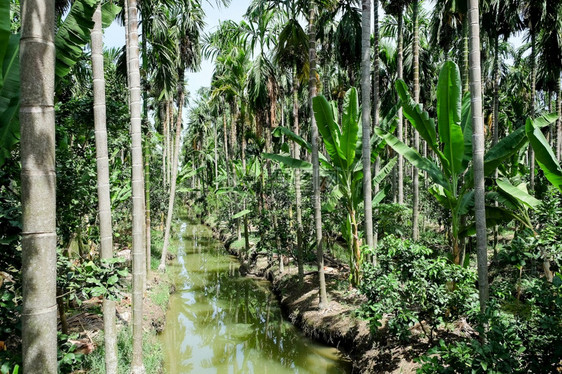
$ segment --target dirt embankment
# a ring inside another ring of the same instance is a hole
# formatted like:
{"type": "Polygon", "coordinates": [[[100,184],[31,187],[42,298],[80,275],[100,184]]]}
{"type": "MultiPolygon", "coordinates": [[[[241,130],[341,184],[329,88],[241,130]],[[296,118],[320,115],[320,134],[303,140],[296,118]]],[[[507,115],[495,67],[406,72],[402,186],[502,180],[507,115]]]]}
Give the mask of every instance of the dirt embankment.
{"type": "Polygon", "coordinates": [[[318,275],[317,271],[305,272],[303,284],[299,287],[297,266],[293,258],[286,258],[283,272],[279,271],[278,259],[275,255],[270,261],[265,253],[252,253],[249,257],[230,246],[234,239],[228,233],[215,231],[216,235],[225,245],[226,250],[240,259],[242,273],[248,276],[268,279],[286,315],[293,324],[299,328],[309,337],[338,348],[349,356],[353,364],[353,373],[414,373],[418,366],[413,360],[428,349],[426,344],[404,346],[388,340],[384,327],[371,334],[368,322],[355,316],[355,312],[366,299],[355,290],[346,289],[343,280],[347,278],[346,267],[333,261],[325,270],[329,304],[323,309],[319,310],[318,275]]]}

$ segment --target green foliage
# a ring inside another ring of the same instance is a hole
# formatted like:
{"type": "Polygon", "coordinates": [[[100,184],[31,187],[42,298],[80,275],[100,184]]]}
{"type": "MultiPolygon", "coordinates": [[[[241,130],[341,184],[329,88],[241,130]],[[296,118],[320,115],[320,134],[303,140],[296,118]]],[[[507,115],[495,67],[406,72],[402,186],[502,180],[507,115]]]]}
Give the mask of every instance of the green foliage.
{"type": "Polygon", "coordinates": [[[75,301],[80,304],[82,300],[94,297],[102,297],[114,300],[120,300],[122,291],[124,287],[124,279],[129,272],[125,266],[125,259],[121,258],[103,259],[100,264],[90,261],[83,263],[70,260],[59,251],[57,258],[57,272],[60,276],[56,279],[58,288],[68,293],[69,299],[75,301]]]}
{"type": "MultiPolygon", "coordinates": [[[[143,335],[143,361],[145,368],[147,374],[158,374],[162,372],[163,354],[162,346],[155,335],[145,332],[143,335]]],[[[124,327],[118,331],[117,341],[119,354],[118,369],[118,374],[126,374],[130,372],[132,356],[132,332],[130,327],[124,327]]],[[[103,333],[96,337],[97,347],[92,354],[85,356],[84,364],[84,368],[87,368],[89,373],[94,374],[105,374],[105,364],[104,357],[105,353],[103,345],[103,333]]]]}
{"type": "Polygon", "coordinates": [[[450,322],[478,308],[476,292],[474,286],[476,276],[475,271],[451,264],[444,256],[436,256],[432,250],[424,246],[389,235],[382,240],[376,250],[378,265],[366,264],[364,270],[364,278],[360,290],[367,297],[367,301],[361,310],[360,314],[371,321],[371,325],[374,329],[380,326],[383,320],[387,320],[387,326],[393,336],[401,340],[407,340],[411,334],[410,328],[419,323],[425,334],[432,340],[434,330],[446,322],[450,322]],[[428,332],[423,324],[430,326],[428,332]]]}
{"type": "Polygon", "coordinates": [[[442,341],[419,359],[423,366],[417,372],[422,373],[553,373],[559,369],[562,356],[562,333],[559,328],[562,321],[562,297],[560,293],[562,281],[561,275],[557,273],[556,282],[550,283],[538,278],[529,279],[522,297],[525,301],[515,303],[512,295],[499,292],[493,285],[492,290],[493,296],[485,316],[481,317],[488,327],[486,331],[478,331],[482,338],[448,343],[442,341]]]}

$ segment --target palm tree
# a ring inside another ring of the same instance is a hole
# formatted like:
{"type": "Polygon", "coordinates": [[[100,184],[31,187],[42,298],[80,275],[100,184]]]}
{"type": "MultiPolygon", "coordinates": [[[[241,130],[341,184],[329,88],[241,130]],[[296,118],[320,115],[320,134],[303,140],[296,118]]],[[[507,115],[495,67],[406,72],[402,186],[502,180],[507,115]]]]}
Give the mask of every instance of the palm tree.
{"type": "MultiPolygon", "coordinates": [[[[414,0],[412,4],[413,8],[413,31],[414,35],[413,42],[413,77],[414,85],[413,89],[414,97],[414,101],[417,105],[419,102],[420,89],[419,78],[419,17],[418,19],[419,11],[419,0],[414,0]]],[[[413,169],[413,212],[412,216],[413,240],[419,240],[419,226],[418,222],[419,218],[419,171],[415,166],[413,169]]],[[[414,150],[419,151],[420,142],[419,133],[414,130],[414,150]]]]}
{"type": "MultiPolygon", "coordinates": [[[[397,22],[397,79],[403,79],[403,38],[404,8],[413,0],[383,0],[382,3],[386,13],[396,18],[397,22]]],[[[404,162],[403,158],[400,154],[398,157],[398,166],[397,199],[399,204],[403,204],[404,195],[403,190],[403,170],[404,162]]],[[[396,130],[399,140],[403,141],[403,118],[402,109],[399,109],[398,114],[398,121],[396,130]]]]}
{"type": "MultiPolygon", "coordinates": [[[[327,298],[325,277],[324,270],[324,257],[322,243],[323,232],[322,227],[320,184],[318,139],[319,135],[315,116],[311,114],[311,146],[313,174],[314,223],[315,221],[317,260],[319,279],[319,309],[323,309],[327,304],[327,298]]],[[[309,87],[309,105],[311,113],[314,113],[313,103],[312,99],[317,95],[316,63],[317,59],[316,48],[316,19],[317,7],[315,1],[311,0],[309,4],[309,31],[308,35],[309,43],[309,62],[310,66],[309,87]]]]}
{"type": "Polygon", "coordinates": [[[176,119],[175,150],[173,157],[172,171],[170,191],[163,248],[159,268],[160,272],[166,269],[167,250],[169,244],[171,224],[173,213],[175,198],[178,167],[179,161],[183,106],[185,99],[185,71],[188,69],[197,69],[200,63],[200,48],[199,39],[200,31],[203,26],[203,12],[199,3],[194,0],[186,0],[183,2],[178,3],[171,15],[171,19],[175,21],[174,28],[176,35],[175,35],[179,51],[177,66],[178,85],[177,90],[177,103],[178,111],[176,119]]]}
{"type": "Polygon", "coordinates": [[[364,176],[363,181],[364,208],[365,216],[364,228],[368,246],[372,248],[374,245],[373,233],[372,200],[371,163],[371,147],[370,143],[371,133],[371,99],[370,95],[371,91],[370,56],[370,35],[371,13],[371,0],[362,0],[362,30],[361,43],[362,47],[361,68],[362,118],[362,129],[363,135],[362,139],[363,169],[364,176]]]}
{"type": "MultiPolygon", "coordinates": [[[[546,0],[532,1],[534,0],[526,0],[521,2],[522,12],[524,22],[528,29],[528,33],[531,43],[531,53],[530,57],[531,61],[531,108],[529,117],[534,118],[536,114],[536,100],[537,58],[537,44],[536,39],[542,27],[542,24],[545,18],[546,8],[546,0]]],[[[530,183],[530,190],[534,192],[535,184],[535,163],[534,150],[530,146],[529,151],[530,183]]]]}
{"type": "Polygon", "coordinates": [[[487,261],[487,240],[485,206],[484,169],[484,140],[482,110],[481,74],[480,61],[480,43],[479,10],[478,0],[468,0],[469,7],[468,12],[469,18],[470,52],[469,56],[470,64],[470,85],[472,116],[473,138],[472,144],[473,154],[474,186],[475,213],[477,244],[477,258],[479,295],[481,311],[484,313],[489,296],[487,261]]]}
{"type": "Polygon", "coordinates": [[[54,34],[55,26],[55,0],[44,1],[22,1],[21,6],[22,32],[20,46],[20,76],[21,88],[20,111],[21,146],[22,246],[22,281],[23,285],[22,340],[23,368],[26,373],[42,373],[53,374],[57,372],[56,261],[56,237],[55,126],[54,96],[55,56],[54,34]]]}
{"type": "MultiPolygon", "coordinates": [[[[94,100],[94,114],[96,149],[97,177],[100,241],[100,259],[111,259],[113,255],[113,237],[109,177],[109,171],[107,137],[106,118],[105,89],[102,20],[101,4],[99,4],[93,16],[94,26],[91,35],[91,48],[94,100]]],[[[115,300],[104,299],[103,304],[105,361],[106,372],[111,373],[117,372],[117,349],[115,315],[115,300]]]]}
{"type": "Polygon", "coordinates": [[[142,149],[140,79],[138,32],[138,13],[136,0],[128,0],[127,7],[128,25],[127,23],[128,48],[127,52],[130,100],[132,150],[132,193],[133,207],[132,218],[133,222],[132,235],[133,273],[133,352],[131,367],[131,373],[136,374],[144,373],[144,365],[142,359],[142,334],[144,271],[144,228],[145,215],[143,203],[144,197],[142,149]]]}

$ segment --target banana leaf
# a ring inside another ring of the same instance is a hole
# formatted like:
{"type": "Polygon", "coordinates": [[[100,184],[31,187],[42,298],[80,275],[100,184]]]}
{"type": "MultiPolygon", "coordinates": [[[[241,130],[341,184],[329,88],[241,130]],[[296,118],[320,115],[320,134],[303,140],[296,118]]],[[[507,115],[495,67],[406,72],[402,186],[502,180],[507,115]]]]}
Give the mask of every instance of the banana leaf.
{"type": "MultiPolygon", "coordinates": [[[[528,119],[525,126],[526,133],[530,143],[535,153],[535,158],[538,164],[543,171],[546,177],[558,190],[562,192],[562,169],[556,158],[552,149],[538,126],[532,120],[528,119]]],[[[550,120],[554,120],[556,119],[551,117],[550,120]]]]}
{"type": "Polygon", "coordinates": [[[496,184],[501,190],[515,199],[520,202],[533,209],[536,209],[541,203],[541,201],[532,196],[528,194],[526,189],[525,184],[521,184],[517,187],[511,184],[511,182],[506,178],[496,179],[496,184]]]}
{"type": "Polygon", "coordinates": [[[352,165],[355,160],[357,146],[359,126],[359,116],[360,118],[357,90],[353,87],[347,91],[344,100],[342,118],[342,127],[340,141],[341,152],[347,163],[348,167],[352,165]]]}
{"type": "Polygon", "coordinates": [[[450,175],[458,175],[462,169],[462,161],[464,157],[464,142],[463,133],[461,127],[461,108],[462,104],[461,95],[461,85],[459,69],[455,63],[448,61],[442,67],[439,77],[437,93],[437,109],[439,133],[439,137],[440,141],[444,146],[443,154],[448,161],[449,167],[443,169],[450,175]]]}

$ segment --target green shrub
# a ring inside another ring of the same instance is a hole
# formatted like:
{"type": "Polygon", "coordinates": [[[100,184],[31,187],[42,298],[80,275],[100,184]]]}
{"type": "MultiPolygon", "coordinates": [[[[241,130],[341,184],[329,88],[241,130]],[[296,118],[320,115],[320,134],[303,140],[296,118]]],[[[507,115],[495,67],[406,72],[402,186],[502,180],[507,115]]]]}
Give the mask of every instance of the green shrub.
{"type": "Polygon", "coordinates": [[[399,239],[391,235],[384,238],[377,248],[378,262],[376,266],[368,264],[364,267],[364,280],[359,290],[368,298],[360,313],[364,317],[370,320],[372,328],[380,326],[383,319],[387,320],[389,330],[397,339],[406,340],[410,337],[410,328],[417,322],[431,340],[434,330],[444,323],[456,320],[459,316],[471,313],[478,308],[477,295],[475,288],[476,275],[474,271],[453,264],[443,256],[436,256],[430,248],[405,240],[399,239]],[[422,321],[430,327],[428,332],[427,330],[422,321]]]}

